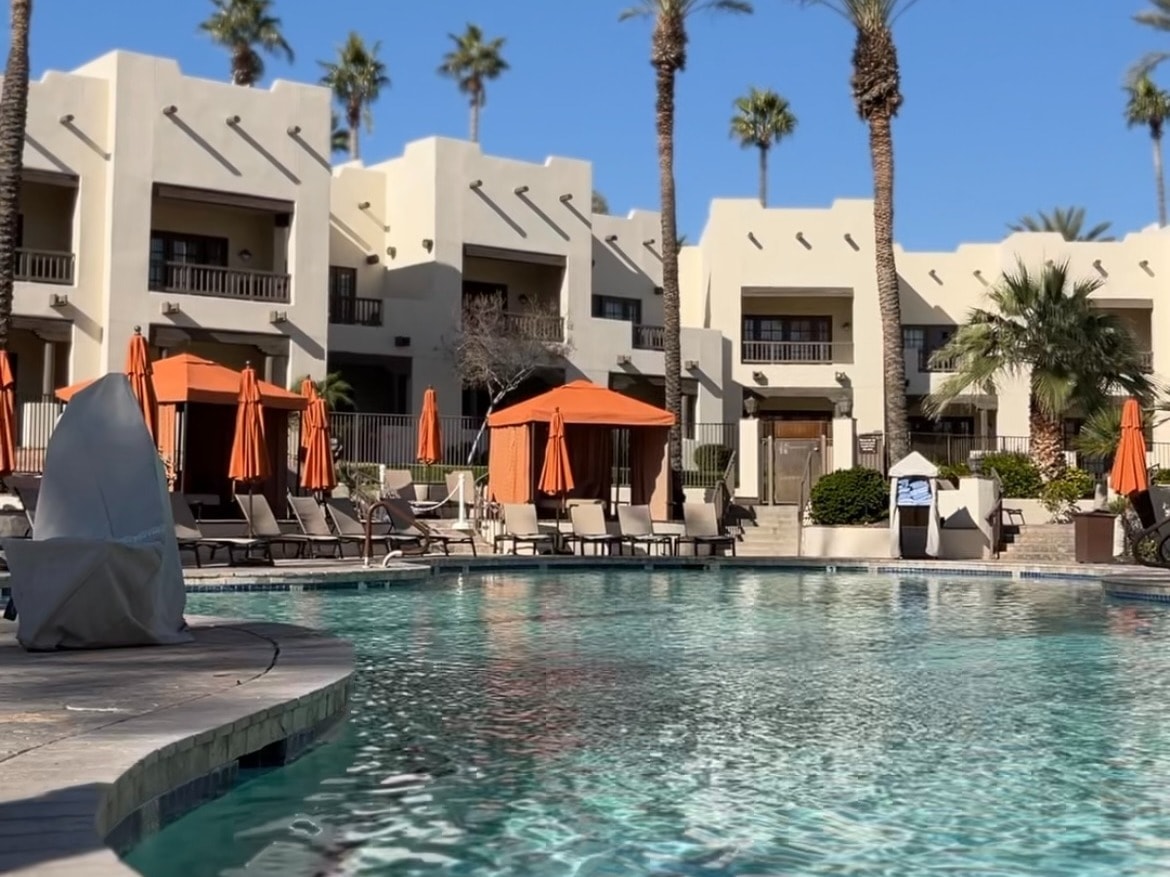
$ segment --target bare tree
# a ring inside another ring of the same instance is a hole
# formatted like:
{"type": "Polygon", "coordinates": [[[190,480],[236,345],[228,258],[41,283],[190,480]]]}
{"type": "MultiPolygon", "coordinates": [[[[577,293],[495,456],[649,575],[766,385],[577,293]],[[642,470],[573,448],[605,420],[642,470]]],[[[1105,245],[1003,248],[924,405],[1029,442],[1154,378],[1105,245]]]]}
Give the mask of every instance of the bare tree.
{"type": "Polygon", "coordinates": [[[467,461],[469,466],[475,458],[487,426],[487,418],[506,397],[542,368],[553,366],[572,350],[565,331],[564,320],[555,305],[549,307],[529,306],[521,311],[509,311],[502,296],[477,295],[464,298],[459,329],[448,345],[449,353],[456,366],[464,387],[485,390],[489,398],[488,409],[469,450],[467,461]]]}

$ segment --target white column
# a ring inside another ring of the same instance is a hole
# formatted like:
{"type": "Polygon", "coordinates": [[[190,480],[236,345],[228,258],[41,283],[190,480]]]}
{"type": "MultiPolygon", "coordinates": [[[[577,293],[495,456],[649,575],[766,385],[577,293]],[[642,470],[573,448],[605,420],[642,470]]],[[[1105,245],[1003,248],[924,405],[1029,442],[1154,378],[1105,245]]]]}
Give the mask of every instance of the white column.
{"type": "Polygon", "coordinates": [[[831,430],[833,447],[832,452],[832,466],[834,471],[853,468],[856,464],[856,421],[851,417],[846,418],[833,418],[831,426],[831,430]]]}
{"type": "Polygon", "coordinates": [[[53,395],[55,388],[56,344],[50,340],[43,340],[42,390],[42,395],[47,398],[53,395]]]}
{"type": "Polygon", "coordinates": [[[738,467],[739,479],[735,493],[736,499],[748,499],[763,500],[760,496],[760,420],[753,418],[740,419],[739,426],[738,467]]]}

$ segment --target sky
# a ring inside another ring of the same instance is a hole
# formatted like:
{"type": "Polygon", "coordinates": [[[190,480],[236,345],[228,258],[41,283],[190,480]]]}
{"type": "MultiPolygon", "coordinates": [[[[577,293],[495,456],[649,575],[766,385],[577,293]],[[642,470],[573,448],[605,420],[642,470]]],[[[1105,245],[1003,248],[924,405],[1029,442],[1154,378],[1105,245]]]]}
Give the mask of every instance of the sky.
{"type": "MultiPolygon", "coordinates": [[[[1125,71],[1149,49],[1170,49],[1170,37],[1132,23],[1147,0],[920,0],[895,25],[906,101],[894,127],[896,167],[896,240],[909,250],[949,250],[964,242],[998,241],[1019,215],[1060,205],[1084,205],[1091,221],[1111,221],[1117,234],[1138,230],[1157,220],[1149,133],[1127,128],[1123,120],[1125,71]]],[[[275,8],[296,55],[294,64],[270,60],[266,77],[313,81],[351,29],[380,43],[392,84],[374,107],[374,130],[362,143],[366,162],[396,156],[409,141],[432,136],[467,137],[468,111],[463,95],[435,72],[454,32],[474,21],[490,36],[504,36],[510,71],[490,85],[481,125],[481,145],[490,154],[540,162],[551,154],[586,159],[594,164],[595,183],[615,213],[658,208],[658,184],[654,122],[654,75],[648,62],[650,24],[617,19],[629,0],[276,0],[275,8]]],[[[757,189],[757,158],[728,137],[733,100],[751,85],[773,88],[788,98],[799,121],[795,135],[772,152],[771,205],[824,208],[838,198],[869,197],[872,191],[866,129],[853,110],[849,86],[852,33],[845,21],[823,7],[803,8],[797,0],[756,0],[753,17],[698,14],[690,25],[689,58],[677,88],[676,157],[679,230],[697,240],[713,197],[753,197],[757,189]]],[[[47,70],[69,70],[116,48],[176,58],[187,75],[228,79],[229,56],[197,29],[212,7],[209,0],[36,0],[31,39],[33,77],[47,70]]],[[[1162,83],[1170,86],[1170,63],[1162,83]]]]}

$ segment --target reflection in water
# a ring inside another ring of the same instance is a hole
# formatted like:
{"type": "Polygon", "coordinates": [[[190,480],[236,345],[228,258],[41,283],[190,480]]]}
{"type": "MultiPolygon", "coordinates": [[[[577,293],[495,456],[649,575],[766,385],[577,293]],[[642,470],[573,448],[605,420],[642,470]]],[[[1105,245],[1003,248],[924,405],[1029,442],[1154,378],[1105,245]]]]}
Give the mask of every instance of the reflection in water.
{"type": "MultiPolygon", "coordinates": [[[[312,616],[358,645],[359,667],[353,714],[346,736],[286,770],[267,775],[179,822],[137,850],[131,861],[151,877],[358,875],[896,875],[957,874],[1132,875],[1170,872],[1170,759],[1165,719],[1170,698],[1170,616],[1165,609],[1106,605],[1095,586],[965,579],[755,573],[638,573],[468,576],[376,593],[313,595],[312,616]]],[[[297,620],[306,616],[305,594],[197,596],[192,611],[297,620]]]]}

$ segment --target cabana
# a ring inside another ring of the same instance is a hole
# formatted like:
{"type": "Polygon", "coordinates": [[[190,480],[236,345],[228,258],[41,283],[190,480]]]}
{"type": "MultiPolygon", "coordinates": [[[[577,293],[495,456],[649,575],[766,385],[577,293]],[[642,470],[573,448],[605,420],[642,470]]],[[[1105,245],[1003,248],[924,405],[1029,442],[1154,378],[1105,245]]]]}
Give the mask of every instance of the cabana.
{"type": "MultiPolygon", "coordinates": [[[[152,362],[152,379],[158,403],[157,443],[161,456],[171,465],[175,491],[202,498],[208,506],[230,507],[232,492],[228,472],[240,384],[240,372],[192,354],[179,354],[152,362]]],[[[265,381],[258,381],[264,413],[271,476],[260,488],[274,508],[281,507],[288,488],[288,416],[290,411],[304,411],[307,398],[265,381]]],[[[67,401],[91,382],[83,382],[56,391],[58,398],[67,401]]]]}
{"type": "Polygon", "coordinates": [[[939,557],[941,538],[941,524],[938,509],[938,468],[918,452],[912,452],[889,469],[890,487],[890,549],[892,558],[939,557]]]}
{"type": "Polygon", "coordinates": [[[487,419],[491,432],[489,458],[489,497],[500,503],[535,503],[549,424],[555,411],[559,410],[566,427],[565,438],[575,485],[568,498],[601,500],[608,503],[612,492],[613,429],[629,430],[629,448],[631,503],[649,505],[654,518],[665,519],[668,513],[670,486],[667,446],[669,429],[675,422],[674,416],[669,412],[584,380],[573,382],[493,414],[487,419]]]}

